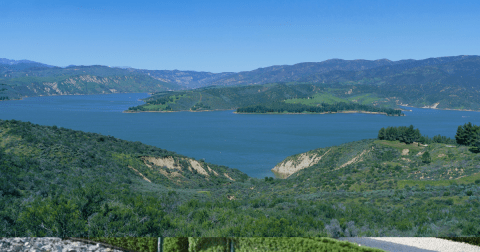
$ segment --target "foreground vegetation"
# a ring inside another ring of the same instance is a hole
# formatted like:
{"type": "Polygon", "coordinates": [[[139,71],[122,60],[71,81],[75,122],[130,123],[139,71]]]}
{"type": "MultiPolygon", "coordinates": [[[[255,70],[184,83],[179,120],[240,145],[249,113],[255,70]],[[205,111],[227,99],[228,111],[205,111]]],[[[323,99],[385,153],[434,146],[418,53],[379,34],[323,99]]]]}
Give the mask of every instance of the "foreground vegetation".
{"type": "MultiPolygon", "coordinates": [[[[317,238],[313,237],[309,238],[264,238],[260,237],[256,238],[236,237],[208,237],[204,238],[186,237],[165,237],[163,243],[163,251],[168,252],[207,252],[230,251],[231,247],[240,252],[259,251],[323,251],[327,252],[336,251],[341,252],[345,251],[372,252],[380,252],[384,250],[365,247],[360,247],[355,244],[328,238],[317,238]]],[[[102,242],[127,249],[136,251],[153,252],[157,252],[157,238],[116,237],[88,238],[90,240],[102,242]]]]}
{"type": "MultiPolygon", "coordinates": [[[[480,155],[470,151],[468,146],[434,143],[423,146],[387,140],[370,139],[309,151],[308,155],[324,155],[319,161],[292,174],[286,179],[263,179],[251,178],[237,170],[198,161],[155,147],[96,134],[11,120],[0,122],[0,236],[109,237],[113,236],[144,237],[170,237],[262,237],[295,236],[310,237],[331,236],[480,236],[480,218],[476,213],[480,205],[480,155]],[[422,152],[430,152],[431,162],[424,162],[422,152]]],[[[302,155],[286,158],[295,164],[302,155]]]]}

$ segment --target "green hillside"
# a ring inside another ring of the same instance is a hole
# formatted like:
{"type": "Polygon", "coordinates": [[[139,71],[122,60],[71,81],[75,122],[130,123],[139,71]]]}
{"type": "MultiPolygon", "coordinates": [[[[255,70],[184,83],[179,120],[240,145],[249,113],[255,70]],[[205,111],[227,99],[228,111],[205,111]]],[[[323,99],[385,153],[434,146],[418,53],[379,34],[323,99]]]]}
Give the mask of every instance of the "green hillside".
{"type": "Polygon", "coordinates": [[[293,172],[285,179],[267,178],[263,179],[251,178],[237,170],[202,162],[155,147],[96,134],[11,120],[0,122],[0,236],[36,236],[103,237],[107,236],[252,237],[300,236],[305,237],[331,236],[480,236],[480,220],[476,211],[480,205],[480,156],[464,146],[453,144],[433,143],[423,146],[395,141],[369,139],[320,149],[289,157],[278,165],[291,170],[299,165],[304,167],[293,172]],[[426,160],[421,152],[428,152],[431,159],[426,160]]]}
{"type": "Polygon", "coordinates": [[[468,110],[480,110],[480,57],[474,56],[470,57],[461,57],[451,61],[427,61],[422,64],[405,63],[388,66],[380,66],[358,71],[334,70],[327,70],[297,79],[287,79],[287,83],[274,83],[257,85],[239,86],[219,88],[206,88],[176,93],[159,93],[145,100],[148,104],[129,110],[136,111],[166,111],[232,109],[283,102],[287,104],[301,104],[311,106],[316,106],[322,103],[333,104],[343,102],[378,107],[397,108],[401,105],[430,108],[468,110]],[[175,101],[167,101],[171,95],[183,95],[184,97],[175,101]],[[160,103],[167,105],[163,106],[151,106],[160,103]]]}
{"type": "Polygon", "coordinates": [[[446,109],[480,110],[480,56],[456,56],[415,60],[390,61],[385,59],[372,61],[364,60],[347,60],[333,59],[321,62],[303,63],[292,65],[274,66],[236,73],[217,73],[171,70],[148,70],[99,66],[72,66],[64,68],[48,66],[40,63],[28,62],[12,65],[0,63],[0,84],[0,100],[15,99],[27,96],[76,94],[94,94],[128,92],[141,92],[158,93],[146,102],[151,103],[132,110],[141,111],[175,111],[188,110],[199,111],[221,109],[233,109],[256,105],[281,102],[311,105],[315,103],[308,98],[330,104],[334,102],[351,102],[370,106],[396,108],[400,105],[446,109]],[[173,95],[179,95],[183,98],[166,102],[173,95]],[[193,90],[190,92],[182,91],[178,93],[164,92],[173,90],[193,90]],[[220,89],[227,86],[232,88],[220,89]]]}
{"type": "Polygon", "coordinates": [[[216,110],[237,109],[237,113],[317,113],[351,111],[356,111],[380,113],[390,115],[402,115],[399,110],[395,110],[383,104],[378,105],[376,96],[372,94],[360,94],[356,93],[350,97],[340,98],[338,93],[352,93],[351,88],[342,85],[294,84],[275,83],[275,84],[256,85],[235,87],[215,88],[206,88],[186,91],[166,92],[157,93],[145,99],[146,104],[141,105],[129,108],[127,112],[158,111],[170,112],[173,111],[203,111],[216,110]]]}
{"type": "Polygon", "coordinates": [[[11,67],[0,68],[0,82],[2,85],[0,96],[6,95],[12,99],[16,99],[28,96],[86,94],[119,93],[150,92],[150,93],[167,90],[180,89],[178,85],[158,80],[151,77],[143,73],[131,71],[127,69],[113,68],[102,66],[77,66],[65,68],[53,67],[41,67],[19,68],[12,69],[11,67]]]}
{"type": "Polygon", "coordinates": [[[128,109],[131,111],[171,111],[200,110],[232,109],[246,106],[299,97],[306,97],[314,92],[316,87],[312,85],[296,85],[274,84],[259,85],[222,88],[212,87],[186,91],[164,92],[157,93],[145,99],[146,104],[128,109]]]}

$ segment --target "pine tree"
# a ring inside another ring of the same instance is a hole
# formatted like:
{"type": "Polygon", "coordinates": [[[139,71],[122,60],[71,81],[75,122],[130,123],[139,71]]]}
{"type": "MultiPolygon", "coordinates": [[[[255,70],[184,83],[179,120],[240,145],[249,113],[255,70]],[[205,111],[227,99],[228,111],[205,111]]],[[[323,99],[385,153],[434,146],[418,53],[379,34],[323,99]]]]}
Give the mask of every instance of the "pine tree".
{"type": "Polygon", "coordinates": [[[455,137],[457,144],[461,145],[465,145],[466,137],[465,131],[463,127],[463,126],[459,125],[461,126],[458,126],[456,135],[455,136],[455,137]]]}
{"type": "Polygon", "coordinates": [[[385,139],[385,129],[382,127],[379,131],[378,135],[378,139],[383,140],[385,139]]]}
{"type": "Polygon", "coordinates": [[[406,144],[410,144],[414,142],[415,134],[414,126],[412,125],[410,125],[404,132],[405,137],[404,138],[406,144]]]}
{"type": "Polygon", "coordinates": [[[472,146],[474,142],[474,135],[475,131],[473,126],[471,122],[470,122],[466,124],[465,123],[464,129],[465,127],[465,133],[466,137],[465,138],[465,143],[463,143],[467,146],[472,146]]]}
{"type": "Polygon", "coordinates": [[[421,133],[420,133],[419,129],[415,129],[414,137],[414,141],[418,141],[417,142],[419,141],[421,137],[421,133]]]}
{"type": "Polygon", "coordinates": [[[471,151],[475,153],[480,153],[480,132],[477,132],[475,139],[475,143],[474,141],[473,146],[470,150],[471,151]]]}

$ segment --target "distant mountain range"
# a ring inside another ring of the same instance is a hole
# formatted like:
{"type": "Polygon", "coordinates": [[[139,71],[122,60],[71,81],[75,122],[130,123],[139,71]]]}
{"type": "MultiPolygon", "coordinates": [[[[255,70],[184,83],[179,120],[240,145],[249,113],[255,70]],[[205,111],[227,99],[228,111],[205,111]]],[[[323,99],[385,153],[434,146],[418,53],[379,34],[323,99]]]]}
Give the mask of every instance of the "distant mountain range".
{"type": "Polygon", "coordinates": [[[308,81],[319,82],[325,82],[331,80],[326,78],[315,78],[315,76],[322,75],[329,73],[348,74],[343,72],[355,72],[384,67],[395,69],[400,71],[425,66],[436,65],[444,63],[452,62],[476,56],[456,56],[452,57],[431,58],[423,60],[410,60],[391,61],[386,59],[374,60],[350,60],[332,59],[321,62],[303,63],[292,65],[272,66],[251,71],[240,72],[220,79],[211,84],[216,85],[262,84],[276,82],[304,82],[308,81]]]}
{"type": "Polygon", "coordinates": [[[375,60],[350,60],[332,59],[321,62],[302,63],[291,65],[271,66],[250,71],[217,73],[173,70],[150,70],[102,66],[98,65],[88,66],[70,66],[63,68],[26,60],[16,60],[0,59],[0,97],[7,97],[13,99],[28,96],[76,94],[89,94],[127,92],[159,92],[173,90],[185,90],[213,86],[231,86],[275,83],[300,84],[298,83],[352,85],[356,88],[366,85],[376,89],[374,93],[381,97],[392,99],[397,99],[399,103],[417,106],[432,106],[439,102],[438,108],[479,109],[478,96],[480,89],[480,56],[452,56],[417,60],[410,59],[395,61],[385,59],[375,60]]]}
{"type": "Polygon", "coordinates": [[[27,60],[12,60],[4,58],[0,58],[0,64],[3,65],[18,65],[22,64],[29,65],[41,66],[48,67],[55,67],[50,65],[49,65],[33,61],[27,60]]]}

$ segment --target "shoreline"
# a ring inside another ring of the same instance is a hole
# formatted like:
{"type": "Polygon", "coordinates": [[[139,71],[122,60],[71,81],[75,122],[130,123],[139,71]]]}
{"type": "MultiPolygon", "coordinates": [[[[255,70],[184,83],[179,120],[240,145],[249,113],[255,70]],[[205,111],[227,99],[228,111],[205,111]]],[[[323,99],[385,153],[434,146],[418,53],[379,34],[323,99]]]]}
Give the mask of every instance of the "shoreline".
{"type": "MultiPolygon", "coordinates": [[[[24,100],[25,98],[42,97],[62,96],[76,96],[95,95],[103,95],[122,94],[141,94],[145,93],[150,95],[150,96],[154,93],[142,92],[133,93],[129,92],[117,92],[113,93],[107,93],[89,94],[58,94],[46,95],[28,96],[24,96],[17,99],[0,100],[1,101],[7,101],[20,100],[24,100]]],[[[141,101],[141,99],[137,100],[140,101],[141,101]]]]}
{"type": "MultiPolygon", "coordinates": [[[[3,101],[9,101],[24,100],[24,98],[36,97],[59,96],[74,96],[97,95],[121,94],[134,94],[145,93],[149,95],[153,95],[155,93],[145,92],[117,92],[113,93],[108,93],[86,94],[58,94],[44,95],[28,96],[24,96],[16,99],[0,100],[3,101]]],[[[474,112],[480,112],[480,110],[465,109],[445,108],[439,108],[431,106],[419,107],[401,104],[396,105],[399,106],[410,108],[426,109],[445,110],[457,111],[474,112]]],[[[171,112],[180,112],[184,111],[193,112],[202,112],[219,111],[232,110],[230,109],[214,109],[216,110],[211,110],[193,111],[189,110],[173,111],[142,111],[128,112],[128,110],[123,111],[122,113],[130,113],[151,112],[158,112],[162,113],[171,112]]],[[[339,113],[355,113],[378,114],[383,114],[379,112],[324,112],[322,113],[310,113],[313,114],[318,114],[339,113]]],[[[238,113],[241,114],[282,114],[280,113],[238,113]]],[[[287,114],[307,114],[305,113],[284,113],[287,114]]],[[[412,111],[410,110],[405,110],[401,108],[397,108],[403,111],[412,111]]]]}
{"type": "MultiPolygon", "coordinates": [[[[285,115],[289,114],[293,115],[306,114],[335,114],[339,113],[344,114],[373,114],[389,116],[391,116],[384,112],[380,112],[358,111],[341,111],[333,112],[311,113],[275,113],[277,112],[269,113],[241,113],[234,111],[232,112],[235,114],[270,114],[285,115]]],[[[131,111],[127,110],[121,112],[123,113],[165,113],[186,112],[207,112],[220,111],[224,111],[233,110],[231,109],[219,109],[215,110],[208,110],[194,111],[190,110],[168,111],[131,111]]],[[[405,116],[403,113],[402,115],[398,115],[401,116],[405,116]]],[[[397,115],[392,115],[395,116],[397,115]]]]}
{"type": "Polygon", "coordinates": [[[145,113],[143,112],[150,113],[167,113],[184,112],[194,112],[192,113],[199,112],[206,112],[221,111],[236,110],[234,109],[217,109],[215,110],[199,110],[201,111],[188,110],[170,111],[133,111],[125,110],[121,112],[124,113],[145,113]]]}
{"type": "MultiPolygon", "coordinates": [[[[463,109],[459,109],[445,108],[428,107],[420,107],[408,106],[400,104],[399,106],[411,108],[426,109],[443,110],[457,111],[474,112],[480,112],[480,110],[463,109]]],[[[407,109],[406,111],[408,111],[407,109]]]]}
{"type": "MultiPolygon", "coordinates": [[[[287,114],[338,114],[373,114],[391,116],[398,116],[396,115],[388,115],[387,113],[383,112],[379,112],[359,111],[353,111],[350,110],[346,111],[329,112],[313,113],[309,112],[305,113],[280,113],[276,112],[260,113],[250,113],[234,112],[232,113],[239,114],[276,114],[280,115],[287,114]]],[[[401,115],[397,115],[400,116],[406,116],[403,114],[401,115]]]]}

